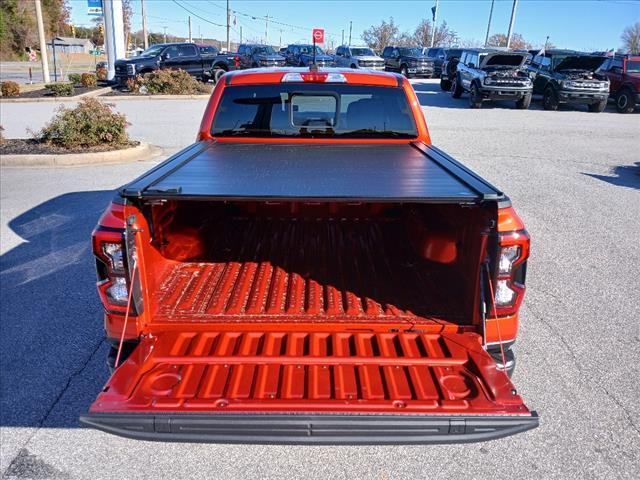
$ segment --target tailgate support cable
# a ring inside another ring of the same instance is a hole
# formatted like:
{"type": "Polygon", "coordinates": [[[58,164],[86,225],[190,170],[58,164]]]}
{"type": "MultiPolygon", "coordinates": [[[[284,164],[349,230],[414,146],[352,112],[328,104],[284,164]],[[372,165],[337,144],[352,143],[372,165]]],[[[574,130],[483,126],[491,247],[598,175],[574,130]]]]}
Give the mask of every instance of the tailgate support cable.
{"type": "Polygon", "coordinates": [[[114,366],[114,370],[119,366],[120,360],[121,355],[123,347],[125,334],[131,307],[132,296],[134,288],[133,287],[135,279],[135,275],[137,270],[137,260],[134,258],[131,277],[129,287],[128,297],[127,304],[123,326],[116,357],[114,366]]]}
{"type": "MultiPolygon", "coordinates": [[[[487,275],[489,290],[491,301],[491,305],[493,309],[493,316],[495,323],[499,342],[502,361],[503,368],[506,372],[506,358],[500,330],[500,324],[495,303],[495,297],[493,285],[488,263],[484,263],[487,275]]],[[[485,343],[486,341],[486,331],[485,333],[485,343]]]]}

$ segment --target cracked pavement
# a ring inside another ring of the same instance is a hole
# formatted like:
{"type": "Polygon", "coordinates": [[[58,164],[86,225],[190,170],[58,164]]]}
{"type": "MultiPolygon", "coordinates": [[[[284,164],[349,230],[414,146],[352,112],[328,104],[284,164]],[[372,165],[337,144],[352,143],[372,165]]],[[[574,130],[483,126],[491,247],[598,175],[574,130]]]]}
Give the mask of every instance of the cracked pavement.
{"type": "MultiPolygon", "coordinates": [[[[415,81],[414,86],[423,105],[434,143],[506,191],[531,232],[532,248],[520,334],[515,349],[518,361],[514,381],[529,407],[538,411],[542,422],[537,430],[491,442],[467,445],[346,447],[167,444],[133,441],[78,427],[77,416],[85,411],[107,378],[106,352],[89,243],[90,231],[112,195],[112,189],[150,168],[150,162],[118,166],[35,169],[7,168],[1,170],[0,345],[0,476],[9,479],[39,478],[72,479],[97,478],[380,478],[607,478],[635,478],[640,470],[640,299],[640,174],[640,114],[619,115],[610,108],[600,115],[567,108],[557,112],[542,111],[538,99],[529,111],[512,110],[508,104],[469,110],[465,98],[457,101],[440,91],[435,81],[415,81]]],[[[172,150],[191,143],[206,102],[197,100],[141,101],[114,101],[131,123],[131,136],[172,150]]],[[[7,137],[26,135],[25,127],[36,129],[50,117],[56,104],[2,104],[0,119],[7,137]]]]}

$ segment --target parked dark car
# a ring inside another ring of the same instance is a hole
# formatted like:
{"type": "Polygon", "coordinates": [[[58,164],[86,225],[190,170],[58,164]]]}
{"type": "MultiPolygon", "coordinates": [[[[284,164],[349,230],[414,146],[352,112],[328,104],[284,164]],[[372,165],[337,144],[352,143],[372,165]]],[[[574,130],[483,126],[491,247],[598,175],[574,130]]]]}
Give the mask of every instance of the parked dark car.
{"type": "Polygon", "coordinates": [[[316,45],[306,44],[290,44],[285,50],[283,55],[286,59],[286,64],[293,66],[308,66],[312,64],[314,60],[314,47],[315,49],[315,62],[317,66],[324,67],[335,66],[335,62],[333,57],[325,53],[322,48],[316,45]]]}
{"type": "Polygon", "coordinates": [[[442,74],[443,65],[445,60],[445,53],[446,49],[441,47],[437,47],[427,48],[426,47],[422,49],[423,56],[424,54],[429,60],[433,62],[434,71],[433,76],[436,78],[440,78],[442,74]]]}
{"type": "Polygon", "coordinates": [[[607,58],[603,56],[568,50],[557,50],[553,49],[534,56],[527,68],[533,80],[534,93],[543,95],[543,105],[546,110],[557,110],[560,104],[586,104],[590,112],[600,112],[605,109],[608,101],[610,83],[607,77],[597,71],[607,58]]]}
{"type": "Polygon", "coordinates": [[[255,44],[241,44],[238,49],[237,55],[239,56],[240,68],[244,69],[248,68],[269,67],[284,67],[286,62],[284,57],[277,53],[271,45],[255,44]]]}
{"type": "Polygon", "coordinates": [[[640,103],[640,56],[622,55],[616,55],[615,57],[607,59],[600,69],[600,72],[606,76],[610,82],[610,97],[614,99],[618,113],[631,113],[640,103]]]}
{"type": "Polygon", "coordinates": [[[206,45],[197,45],[193,43],[169,43],[165,44],[157,44],[150,47],[137,56],[132,58],[117,60],[115,64],[115,78],[118,83],[123,84],[130,78],[161,69],[181,69],[186,71],[191,75],[206,82],[214,77],[214,69],[225,63],[227,71],[232,69],[233,63],[229,64],[227,55],[220,54],[217,48],[206,45]]]}
{"type": "Polygon", "coordinates": [[[457,67],[457,64],[464,49],[445,49],[445,57],[443,61],[440,79],[440,86],[442,90],[449,91],[451,87],[452,79],[454,78],[457,67]]]}
{"type": "Polygon", "coordinates": [[[523,66],[528,56],[528,52],[519,52],[485,49],[470,49],[464,51],[457,66],[457,70],[452,83],[451,91],[454,98],[459,98],[463,92],[469,92],[469,104],[471,108],[480,108],[483,102],[489,100],[515,100],[517,109],[527,109],[531,103],[532,93],[532,82],[523,66]]]}
{"type": "Polygon", "coordinates": [[[389,71],[398,72],[408,78],[415,76],[431,77],[433,74],[433,62],[429,60],[422,53],[421,49],[417,47],[410,47],[388,46],[383,49],[382,57],[385,63],[385,70],[389,71]]]}

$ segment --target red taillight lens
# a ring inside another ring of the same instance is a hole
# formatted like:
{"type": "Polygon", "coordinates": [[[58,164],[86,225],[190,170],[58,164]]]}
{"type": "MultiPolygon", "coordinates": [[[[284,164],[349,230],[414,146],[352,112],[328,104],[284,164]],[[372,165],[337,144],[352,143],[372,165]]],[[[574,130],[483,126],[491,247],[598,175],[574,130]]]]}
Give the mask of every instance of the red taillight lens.
{"type": "Polygon", "coordinates": [[[234,65],[236,68],[240,66],[240,60],[239,56],[235,56],[233,60],[234,61],[234,65]]]}
{"type": "Polygon", "coordinates": [[[107,310],[119,313],[125,313],[128,297],[128,286],[124,239],[124,230],[102,227],[98,226],[93,233],[93,252],[96,258],[97,280],[98,292],[104,305],[107,310]]]}
{"type": "Polygon", "coordinates": [[[516,313],[522,301],[525,289],[526,261],[529,255],[530,238],[525,229],[514,232],[499,233],[499,246],[496,270],[497,274],[494,289],[494,304],[497,316],[511,315],[516,313]]]}

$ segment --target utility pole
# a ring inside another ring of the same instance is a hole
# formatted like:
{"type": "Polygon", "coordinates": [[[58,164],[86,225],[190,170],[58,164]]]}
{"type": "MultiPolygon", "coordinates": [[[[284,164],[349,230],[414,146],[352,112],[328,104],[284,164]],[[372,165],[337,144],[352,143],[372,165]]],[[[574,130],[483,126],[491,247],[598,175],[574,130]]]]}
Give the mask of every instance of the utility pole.
{"type": "Polygon", "coordinates": [[[148,40],[147,23],[145,9],[145,0],[141,0],[141,11],[142,21],[143,39],[143,43],[145,51],[149,47],[148,40]]]}
{"type": "Polygon", "coordinates": [[[244,27],[240,26],[240,43],[244,42],[243,41],[243,28],[244,27]]]}
{"type": "Polygon", "coordinates": [[[226,30],[226,34],[227,52],[230,52],[231,48],[230,39],[230,19],[231,13],[230,6],[230,2],[231,1],[227,0],[226,4],[227,6],[227,15],[226,30]]]}
{"type": "Polygon", "coordinates": [[[278,31],[280,32],[279,41],[279,48],[282,48],[282,34],[283,30],[281,29],[278,31]]]}
{"type": "Polygon", "coordinates": [[[164,34],[164,39],[163,43],[167,43],[167,36],[166,31],[167,33],[167,27],[165,26],[163,26],[164,34]]]}
{"type": "Polygon", "coordinates": [[[342,31],[342,36],[341,45],[344,45],[344,34],[345,32],[343,28],[342,31]]]}
{"type": "Polygon", "coordinates": [[[433,17],[432,15],[433,21],[433,25],[431,39],[431,47],[434,47],[436,29],[439,0],[436,0],[435,9],[434,11],[433,9],[433,17]]]}
{"type": "Polygon", "coordinates": [[[45,35],[44,30],[42,13],[41,0],[35,0],[36,17],[37,21],[39,39],[41,54],[41,58],[43,74],[43,79],[44,83],[50,83],[50,78],[48,64],[48,56],[45,35]]]}
{"type": "Polygon", "coordinates": [[[352,31],[352,21],[350,21],[349,36],[349,41],[348,45],[350,46],[351,45],[352,31]]]}
{"type": "Polygon", "coordinates": [[[191,16],[188,16],[188,34],[189,32],[188,41],[190,43],[192,43],[192,29],[191,16]]]}
{"type": "Polygon", "coordinates": [[[492,16],[494,5],[495,0],[492,0],[491,4],[489,17],[488,22],[487,29],[484,46],[487,47],[488,43],[492,18],[492,16]]]}
{"type": "Polygon", "coordinates": [[[265,26],[265,44],[268,44],[268,29],[269,15],[267,14],[265,18],[266,21],[265,26]]]}
{"type": "Polygon", "coordinates": [[[518,0],[514,0],[512,10],[507,37],[507,42],[505,47],[510,48],[510,46],[513,30],[513,26],[515,22],[516,9],[517,7],[518,0]]]}

